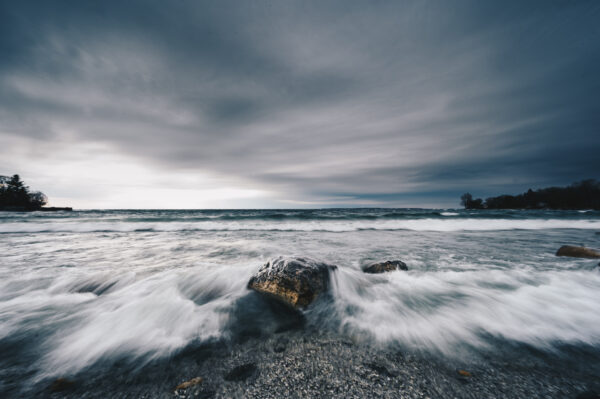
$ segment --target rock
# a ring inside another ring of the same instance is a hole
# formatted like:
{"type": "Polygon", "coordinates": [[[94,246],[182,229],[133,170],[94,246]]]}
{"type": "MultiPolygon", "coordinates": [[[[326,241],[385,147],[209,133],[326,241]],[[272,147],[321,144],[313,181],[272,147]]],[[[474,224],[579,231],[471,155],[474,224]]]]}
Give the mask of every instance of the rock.
{"type": "Polygon", "coordinates": [[[471,379],[472,375],[471,373],[465,370],[457,369],[457,379],[461,382],[465,384],[468,384],[471,379]]]}
{"type": "Polygon", "coordinates": [[[253,363],[249,363],[238,366],[233,369],[223,378],[227,381],[240,381],[245,380],[253,375],[257,369],[256,365],[253,363]]]}
{"type": "Polygon", "coordinates": [[[202,383],[203,382],[203,378],[201,377],[196,377],[192,379],[184,382],[175,387],[175,391],[179,390],[180,389],[186,389],[192,386],[194,386],[202,383]]]}
{"type": "Polygon", "coordinates": [[[50,386],[49,388],[51,392],[62,392],[71,389],[75,384],[74,382],[65,378],[59,378],[53,382],[50,386]]]}
{"type": "Polygon", "coordinates": [[[363,272],[368,273],[374,274],[381,273],[398,270],[408,270],[407,266],[404,262],[397,260],[392,261],[388,261],[376,263],[370,265],[363,269],[363,272]]]}
{"type": "Polygon", "coordinates": [[[583,258],[600,258],[600,252],[594,250],[589,248],[583,247],[564,245],[556,252],[556,256],[561,256],[583,258]]]}
{"type": "Polygon", "coordinates": [[[277,340],[277,342],[275,344],[273,349],[275,353],[280,353],[285,351],[288,343],[288,340],[285,338],[284,338],[277,340]]]}
{"type": "Polygon", "coordinates": [[[368,363],[364,363],[364,365],[373,371],[382,376],[391,378],[396,376],[396,372],[390,371],[390,369],[380,362],[366,362],[368,363]]]}
{"type": "Polygon", "coordinates": [[[327,290],[329,282],[329,272],[336,269],[336,267],[304,258],[291,258],[279,257],[268,262],[263,266],[259,270],[248,282],[248,288],[275,298],[284,303],[290,305],[295,308],[306,307],[316,299],[318,295],[327,290]]]}

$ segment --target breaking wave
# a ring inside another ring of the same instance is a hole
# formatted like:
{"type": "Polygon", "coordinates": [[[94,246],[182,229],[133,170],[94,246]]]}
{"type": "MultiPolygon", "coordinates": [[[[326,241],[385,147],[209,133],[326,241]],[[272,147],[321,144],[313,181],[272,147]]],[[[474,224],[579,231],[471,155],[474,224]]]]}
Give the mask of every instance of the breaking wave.
{"type": "Polygon", "coordinates": [[[474,218],[434,219],[367,220],[331,221],[316,220],[312,221],[218,221],[174,222],[170,221],[160,222],[93,221],[39,222],[32,221],[24,222],[13,222],[0,224],[0,233],[38,233],[61,232],[77,233],[98,232],[139,232],[210,231],[303,231],[344,232],[364,230],[400,230],[449,232],[454,231],[530,230],[551,229],[600,229],[600,219],[579,220],[575,219],[484,219],[474,218]]]}

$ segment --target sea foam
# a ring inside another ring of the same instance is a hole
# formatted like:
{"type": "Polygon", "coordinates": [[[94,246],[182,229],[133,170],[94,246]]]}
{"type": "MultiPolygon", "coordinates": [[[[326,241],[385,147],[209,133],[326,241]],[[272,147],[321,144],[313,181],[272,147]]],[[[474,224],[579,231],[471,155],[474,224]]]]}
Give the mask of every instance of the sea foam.
{"type": "Polygon", "coordinates": [[[475,218],[441,219],[428,218],[424,219],[339,220],[331,221],[327,220],[301,221],[223,221],[215,222],[207,221],[185,222],[138,222],[106,221],[97,222],[91,221],[67,221],[63,223],[49,222],[16,222],[0,224],[0,233],[51,233],[55,232],[76,233],[103,232],[137,232],[210,231],[316,231],[345,232],[363,230],[392,230],[437,231],[447,232],[454,231],[532,230],[551,229],[600,229],[600,220],[596,219],[588,220],[566,219],[487,219],[475,218]]]}

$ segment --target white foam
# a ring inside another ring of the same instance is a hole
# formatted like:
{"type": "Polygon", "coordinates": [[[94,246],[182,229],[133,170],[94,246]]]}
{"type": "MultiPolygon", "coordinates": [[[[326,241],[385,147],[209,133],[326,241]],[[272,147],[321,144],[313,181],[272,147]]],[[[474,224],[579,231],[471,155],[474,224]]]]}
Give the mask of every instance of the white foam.
{"type": "Polygon", "coordinates": [[[245,286],[251,270],[247,268],[226,267],[210,270],[205,267],[181,271],[171,270],[138,278],[127,272],[115,275],[78,273],[78,277],[66,272],[49,279],[50,284],[37,284],[30,280],[29,290],[21,290],[19,295],[10,300],[0,301],[0,339],[12,334],[23,335],[42,329],[54,332],[45,338],[43,346],[45,354],[40,363],[42,371],[37,378],[75,373],[101,360],[126,356],[140,366],[153,359],[166,356],[196,340],[200,341],[221,336],[233,301],[245,294],[245,286]],[[97,295],[92,292],[77,292],[80,287],[98,286],[106,288],[106,284],[116,286],[97,295]],[[214,294],[206,300],[197,299],[210,290],[214,294]]]}
{"type": "Polygon", "coordinates": [[[593,271],[536,272],[532,270],[443,272],[429,273],[412,272],[392,273],[382,276],[368,276],[355,271],[341,270],[335,275],[333,286],[337,309],[342,320],[342,329],[349,334],[367,335],[381,342],[397,342],[413,347],[438,350],[448,355],[456,354],[458,344],[478,347],[485,345],[482,334],[487,334],[533,345],[545,349],[551,348],[555,342],[600,345],[600,313],[596,310],[600,295],[600,273],[593,271]]]}
{"type": "Polygon", "coordinates": [[[362,230],[402,230],[425,231],[482,231],[505,230],[580,229],[600,229],[600,219],[481,219],[477,218],[443,219],[427,218],[429,219],[367,220],[345,220],[279,221],[223,221],[169,222],[123,222],[101,221],[66,221],[37,223],[39,222],[25,222],[4,223],[0,225],[0,233],[79,232],[119,232],[152,231],[166,232],[175,231],[239,231],[243,230],[256,231],[321,231],[342,232],[362,230]]]}

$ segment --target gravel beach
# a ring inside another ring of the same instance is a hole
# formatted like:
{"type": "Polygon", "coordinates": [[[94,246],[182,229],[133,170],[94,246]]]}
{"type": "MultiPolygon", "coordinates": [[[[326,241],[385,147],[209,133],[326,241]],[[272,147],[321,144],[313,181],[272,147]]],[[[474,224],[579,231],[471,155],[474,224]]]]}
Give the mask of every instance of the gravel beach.
{"type": "Polygon", "coordinates": [[[114,366],[105,374],[81,374],[73,378],[43,385],[31,396],[55,398],[312,398],[572,398],[582,399],[599,397],[598,362],[582,364],[578,367],[545,356],[529,353],[519,360],[480,359],[471,361],[456,361],[435,359],[425,354],[406,353],[400,350],[378,348],[353,341],[344,337],[302,329],[282,332],[268,337],[245,337],[235,344],[217,343],[190,349],[171,359],[133,370],[128,366],[114,366]],[[175,390],[177,385],[191,380],[191,387],[175,390]]]}

